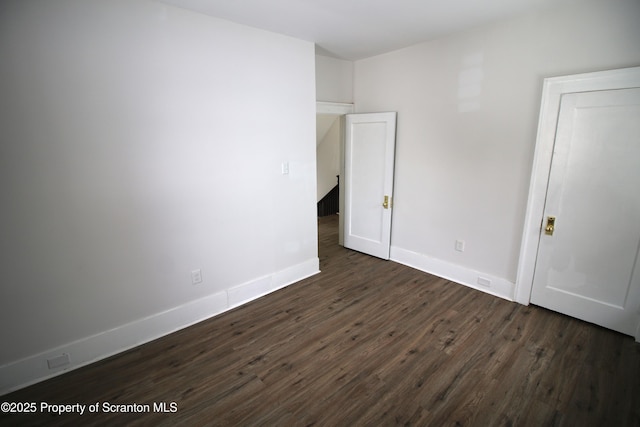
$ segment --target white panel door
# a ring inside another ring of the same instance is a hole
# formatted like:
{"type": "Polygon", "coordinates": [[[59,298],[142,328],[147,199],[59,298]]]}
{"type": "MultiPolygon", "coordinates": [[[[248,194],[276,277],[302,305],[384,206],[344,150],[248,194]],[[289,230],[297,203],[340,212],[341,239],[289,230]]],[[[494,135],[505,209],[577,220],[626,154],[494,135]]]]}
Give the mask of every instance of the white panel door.
{"type": "Polygon", "coordinates": [[[387,113],[351,114],[346,115],[345,169],[344,246],[365,253],[384,259],[389,259],[390,247],[395,144],[396,112],[387,113]]]}
{"type": "Polygon", "coordinates": [[[532,303],[630,335],[636,334],[640,323],[640,264],[638,260],[640,245],[640,88],[564,94],[562,97],[559,114],[531,298],[532,303]],[[550,227],[549,217],[555,217],[554,226],[550,227]]]}

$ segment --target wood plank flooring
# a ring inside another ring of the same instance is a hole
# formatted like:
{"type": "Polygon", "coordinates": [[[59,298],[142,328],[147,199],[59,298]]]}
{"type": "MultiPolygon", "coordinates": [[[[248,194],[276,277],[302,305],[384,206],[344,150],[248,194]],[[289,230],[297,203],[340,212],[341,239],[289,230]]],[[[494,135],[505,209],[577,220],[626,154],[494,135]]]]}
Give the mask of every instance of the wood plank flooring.
{"type": "Polygon", "coordinates": [[[541,308],[521,306],[412,269],[338,247],[336,215],[319,220],[321,269],[322,273],[219,316],[124,353],[0,398],[9,402],[47,402],[52,404],[149,404],[150,413],[106,413],[101,405],[99,414],[66,414],[0,415],[0,425],[99,425],[358,426],[410,425],[427,426],[640,426],[640,346],[633,339],[541,308]],[[175,403],[176,412],[154,412],[153,402],[175,403]]]}

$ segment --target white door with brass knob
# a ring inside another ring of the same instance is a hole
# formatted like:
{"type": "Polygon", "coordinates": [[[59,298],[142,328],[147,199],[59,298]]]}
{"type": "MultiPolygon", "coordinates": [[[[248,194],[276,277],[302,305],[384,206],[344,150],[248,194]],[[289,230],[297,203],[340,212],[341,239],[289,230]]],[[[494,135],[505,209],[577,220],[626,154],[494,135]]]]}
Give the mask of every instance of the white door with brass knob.
{"type": "Polygon", "coordinates": [[[640,322],[640,88],[563,94],[561,99],[543,217],[540,222],[540,237],[530,302],[630,335],[637,335],[640,322]]]}
{"type": "Polygon", "coordinates": [[[344,246],[365,253],[384,259],[390,259],[391,224],[393,201],[393,188],[396,116],[395,112],[383,113],[350,114],[346,115],[345,158],[344,172],[345,180],[344,211],[344,246]]]}

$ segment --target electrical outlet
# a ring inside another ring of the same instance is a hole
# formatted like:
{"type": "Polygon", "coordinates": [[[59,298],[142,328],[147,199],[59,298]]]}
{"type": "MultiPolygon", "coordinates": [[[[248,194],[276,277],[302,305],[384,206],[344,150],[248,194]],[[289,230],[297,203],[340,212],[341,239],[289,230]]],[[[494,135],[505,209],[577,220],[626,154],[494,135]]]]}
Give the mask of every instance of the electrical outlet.
{"type": "Polygon", "coordinates": [[[464,252],[465,246],[465,241],[461,240],[456,240],[455,245],[456,252],[457,251],[464,252]]]}
{"type": "Polygon", "coordinates": [[[191,271],[191,274],[192,284],[195,285],[202,283],[203,279],[202,278],[202,273],[200,269],[196,269],[196,270],[191,271]]]}

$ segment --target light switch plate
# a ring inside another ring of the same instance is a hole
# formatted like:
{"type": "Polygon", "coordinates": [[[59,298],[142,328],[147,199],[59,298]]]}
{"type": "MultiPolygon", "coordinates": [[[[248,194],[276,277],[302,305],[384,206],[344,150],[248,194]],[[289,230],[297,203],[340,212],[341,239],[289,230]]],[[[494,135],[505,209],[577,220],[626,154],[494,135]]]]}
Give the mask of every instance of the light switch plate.
{"type": "Polygon", "coordinates": [[[202,283],[203,279],[202,278],[202,273],[200,269],[196,269],[196,270],[191,271],[192,284],[194,285],[202,283]]]}

